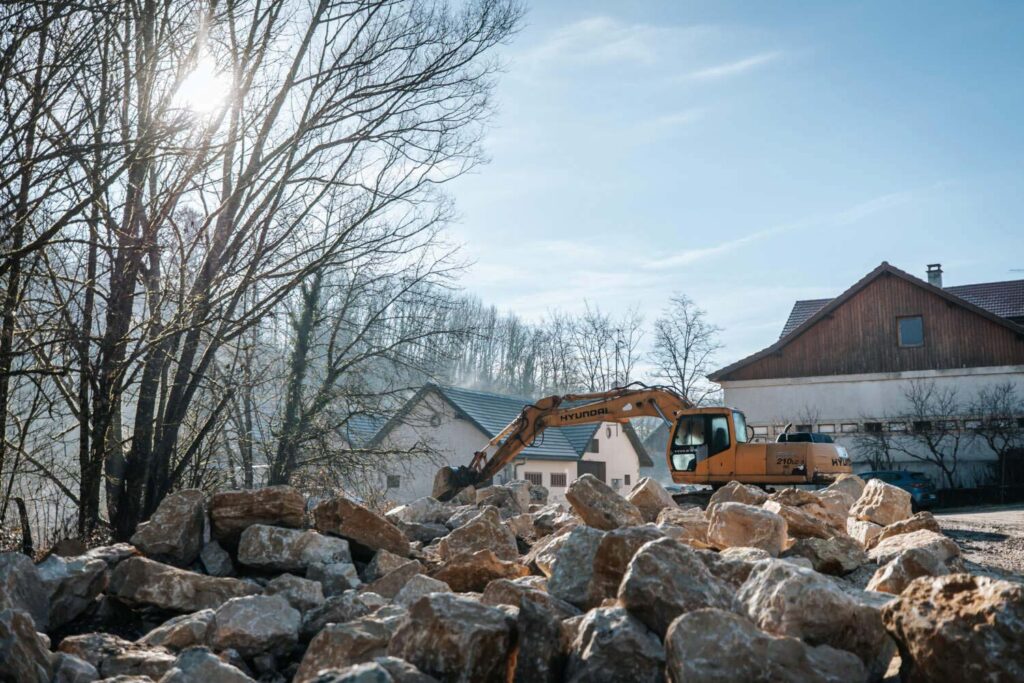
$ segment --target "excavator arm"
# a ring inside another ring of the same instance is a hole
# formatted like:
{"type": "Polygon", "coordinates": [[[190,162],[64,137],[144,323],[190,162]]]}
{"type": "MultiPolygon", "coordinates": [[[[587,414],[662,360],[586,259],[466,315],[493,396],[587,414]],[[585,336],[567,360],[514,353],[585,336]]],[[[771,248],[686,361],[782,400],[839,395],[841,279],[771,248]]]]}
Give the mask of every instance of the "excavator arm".
{"type": "Polygon", "coordinates": [[[672,423],[684,410],[694,407],[687,399],[668,388],[631,385],[602,392],[574,394],[544,397],[533,404],[525,406],[519,416],[492,438],[482,450],[476,452],[469,466],[455,469],[448,467],[442,468],[434,479],[433,496],[439,500],[449,500],[465,487],[489,480],[511,462],[547,428],[606,422],[625,423],[636,417],[660,417],[672,423]]]}

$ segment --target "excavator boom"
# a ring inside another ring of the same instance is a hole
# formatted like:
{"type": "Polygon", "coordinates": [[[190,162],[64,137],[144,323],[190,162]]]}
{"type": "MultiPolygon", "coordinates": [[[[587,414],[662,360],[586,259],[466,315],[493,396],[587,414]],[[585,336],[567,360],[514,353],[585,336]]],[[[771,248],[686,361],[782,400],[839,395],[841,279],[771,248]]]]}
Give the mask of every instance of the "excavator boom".
{"type": "Polygon", "coordinates": [[[524,407],[520,415],[490,440],[484,448],[476,453],[468,467],[442,468],[435,478],[432,496],[439,500],[449,500],[465,487],[489,480],[511,462],[547,428],[606,422],[624,423],[638,417],[659,417],[672,423],[687,409],[693,408],[693,404],[670,388],[632,385],[601,392],[548,396],[524,407]]]}

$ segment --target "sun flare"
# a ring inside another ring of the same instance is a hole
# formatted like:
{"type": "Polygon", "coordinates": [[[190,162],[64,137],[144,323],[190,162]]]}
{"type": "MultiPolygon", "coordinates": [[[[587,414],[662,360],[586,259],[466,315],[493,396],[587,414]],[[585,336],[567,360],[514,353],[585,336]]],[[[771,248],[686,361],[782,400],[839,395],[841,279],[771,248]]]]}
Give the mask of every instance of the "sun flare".
{"type": "Polygon", "coordinates": [[[218,72],[216,64],[210,56],[204,56],[199,58],[195,67],[185,78],[180,85],[175,95],[175,100],[178,105],[200,114],[206,114],[215,111],[224,103],[230,88],[230,79],[227,74],[218,72]]]}

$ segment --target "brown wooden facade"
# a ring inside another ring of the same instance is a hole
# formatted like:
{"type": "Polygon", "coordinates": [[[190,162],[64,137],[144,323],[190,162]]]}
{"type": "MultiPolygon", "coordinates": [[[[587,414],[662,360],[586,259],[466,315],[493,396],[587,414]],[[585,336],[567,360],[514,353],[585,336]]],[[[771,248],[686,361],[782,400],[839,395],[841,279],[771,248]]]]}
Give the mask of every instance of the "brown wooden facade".
{"type": "Polygon", "coordinates": [[[1014,365],[1024,365],[1024,328],[989,313],[887,264],[882,265],[774,345],[711,375],[712,380],[719,381],[838,375],[1014,365]],[[925,342],[917,347],[900,347],[898,337],[898,319],[905,316],[922,316],[925,342]]]}

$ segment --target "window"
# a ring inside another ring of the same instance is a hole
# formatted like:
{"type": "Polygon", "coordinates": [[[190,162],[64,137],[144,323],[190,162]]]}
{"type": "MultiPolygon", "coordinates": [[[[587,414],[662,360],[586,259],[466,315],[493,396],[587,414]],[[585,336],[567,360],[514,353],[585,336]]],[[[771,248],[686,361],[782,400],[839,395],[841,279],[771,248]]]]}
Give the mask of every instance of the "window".
{"type": "MultiPolygon", "coordinates": [[[[964,425],[965,429],[970,430],[977,430],[981,428],[982,424],[980,420],[965,420],[964,425]]],[[[955,430],[956,428],[956,424],[953,420],[953,425],[946,429],[955,430]]]]}
{"type": "Polygon", "coordinates": [[[630,474],[625,474],[624,477],[624,483],[627,487],[631,485],[631,478],[630,474]]]}
{"type": "Polygon", "coordinates": [[[882,431],[882,424],[879,422],[864,422],[864,431],[868,433],[878,433],[882,431]]]}
{"type": "Polygon", "coordinates": [[[843,423],[840,430],[844,433],[856,433],[858,430],[858,425],[855,423],[843,423]]]}
{"type": "Polygon", "coordinates": [[[524,475],[525,480],[534,485],[541,486],[543,485],[543,474],[539,472],[525,472],[524,475]]]}
{"type": "Polygon", "coordinates": [[[567,483],[567,475],[564,473],[550,473],[550,486],[554,488],[562,488],[566,487],[567,483]]]}
{"type": "Polygon", "coordinates": [[[888,431],[893,432],[906,432],[906,423],[902,422],[889,422],[887,426],[888,431]]]}
{"type": "Polygon", "coordinates": [[[825,434],[830,434],[835,433],[835,424],[818,424],[818,431],[825,434]]]}
{"type": "Polygon", "coordinates": [[[387,475],[387,489],[395,489],[400,488],[400,475],[387,475]]]}
{"type": "Polygon", "coordinates": [[[812,425],[808,424],[797,424],[794,431],[799,432],[809,432],[813,431],[812,429],[812,425]]]}
{"type": "Polygon", "coordinates": [[[678,422],[671,446],[673,468],[682,471],[695,471],[696,463],[728,449],[730,445],[728,417],[724,415],[694,415],[682,419],[678,422]]]}
{"type": "Polygon", "coordinates": [[[591,440],[587,453],[588,452],[595,453],[599,453],[599,442],[597,438],[591,440]]]}
{"type": "Polygon", "coordinates": [[[931,421],[923,420],[918,421],[914,421],[912,424],[912,428],[914,432],[919,433],[923,433],[932,431],[933,426],[931,421]]]}
{"type": "Polygon", "coordinates": [[[924,342],[923,329],[923,320],[922,316],[897,317],[899,341],[899,347],[916,347],[923,346],[924,342]]]}
{"type": "Polygon", "coordinates": [[[753,431],[755,436],[768,436],[768,426],[754,426],[753,431]]]}
{"type": "Polygon", "coordinates": [[[617,478],[613,478],[612,481],[612,489],[616,489],[621,488],[622,484],[622,480],[617,478]]]}
{"type": "Polygon", "coordinates": [[[734,411],[733,414],[735,430],[736,431],[735,438],[738,443],[747,443],[747,427],[745,417],[742,412],[734,411]]]}

